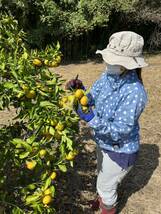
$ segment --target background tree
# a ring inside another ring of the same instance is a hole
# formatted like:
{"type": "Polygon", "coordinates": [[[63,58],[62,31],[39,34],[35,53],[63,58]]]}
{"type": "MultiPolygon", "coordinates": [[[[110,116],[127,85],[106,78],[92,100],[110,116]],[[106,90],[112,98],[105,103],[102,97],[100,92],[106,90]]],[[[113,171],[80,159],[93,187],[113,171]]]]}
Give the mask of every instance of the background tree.
{"type": "Polygon", "coordinates": [[[146,44],[146,48],[152,50],[160,49],[161,45],[160,32],[161,8],[161,4],[159,0],[154,1],[142,0],[144,1],[134,0],[102,0],[101,2],[96,0],[34,0],[36,1],[30,0],[10,0],[1,0],[1,4],[0,7],[2,11],[10,12],[19,21],[19,25],[27,34],[27,43],[33,47],[44,47],[48,44],[56,40],[59,40],[62,46],[62,50],[64,55],[64,59],[68,60],[69,59],[79,58],[84,56],[86,58],[90,56],[95,52],[96,48],[104,48],[108,37],[114,32],[121,30],[132,30],[140,34],[145,38],[146,44]]]}

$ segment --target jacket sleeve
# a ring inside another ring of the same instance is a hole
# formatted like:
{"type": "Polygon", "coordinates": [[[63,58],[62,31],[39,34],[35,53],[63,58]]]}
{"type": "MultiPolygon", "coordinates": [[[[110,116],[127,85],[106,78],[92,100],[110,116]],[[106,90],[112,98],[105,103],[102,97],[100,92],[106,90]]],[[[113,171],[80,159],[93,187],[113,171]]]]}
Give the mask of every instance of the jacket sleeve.
{"type": "Polygon", "coordinates": [[[101,90],[104,84],[104,83],[106,76],[106,72],[105,72],[101,75],[100,79],[99,79],[96,81],[95,82],[92,86],[90,92],[91,95],[94,100],[96,101],[101,90]]]}
{"type": "Polygon", "coordinates": [[[126,98],[122,102],[119,107],[116,111],[112,120],[105,120],[97,115],[97,112],[95,112],[95,117],[89,122],[89,126],[93,128],[98,134],[103,135],[110,138],[115,142],[127,137],[132,131],[135,124],[136,123],[145,107],[147,100],[147,98],[145,94],[134,91],[134,92],[126,96],[126,98]]]}

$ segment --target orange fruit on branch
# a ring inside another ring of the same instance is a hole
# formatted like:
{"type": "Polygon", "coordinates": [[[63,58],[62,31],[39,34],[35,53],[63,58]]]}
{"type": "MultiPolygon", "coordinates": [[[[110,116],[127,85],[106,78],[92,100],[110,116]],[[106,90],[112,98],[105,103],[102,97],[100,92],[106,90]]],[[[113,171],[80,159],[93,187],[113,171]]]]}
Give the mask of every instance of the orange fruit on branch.
{"type": "Polygon", "coordinates": [[[57,121],[56,119],[51,119],[50,122],[51,127],[52,126],[56,126],[58,122],[57,121]]]}
{"type": "Polygon", "coordinates": [[[59,66],[57,62],[58,61],[53,60],[55,61],[50,62],[49,65],[51,67],[58,67],[59,66]]]}
{"type": "Polygon", "coordinates": [[[58,123],[55,128],[57,131],[63,131],[64,129],[65,128],[63,123],[59,122],[58,123]]]}
{"type": "Polygon", "coordinates": [[[33,60],[33,65],[38,66],[40,67],[42,64],[41,60],[40,60],[36,58],[33,60]]]}
{"type": "Polygon", "coordinates": [[[66,103],[68,101],[68,97],[64,97],[60,100],[64,103],[66,103]]]}
{"type": "Polygon", "coordinates": [[[27,169],[32,170],[34,169],[36,165],[36,161],[27,161],[26,164],[27,169]]]}
{"type": "Polygon", "coordinates": [[[76,154],[72,151],[70,151],[66,156],[66,160],[73,160],[75,158],[76,154]]]}
{"type": "Polygon", "coordinates": [[[56,172],[52,172],[50,176],[50,177],[53,181],[55,179],[57,175],[56,172]]]}
{"type": "Polygon", "coordinates": [[[22,98],[24,96],[24,92],[22,91],[21,91],[15,96],[19,99],[22,98]]]}
{"type": "Polygon", "coordinates": [[[57,56],[55,59],[55,61],[59,64],[61,61],[61,56],[57,56]]]}
{"type": "Polygon", "coordinates": [[[29,91],[29,87],[28,86],[23,84],[22,86],[21,86],[24,91],[27,92],[29,91]]]}
{"type": "Polygon", "coordinates": [[[42,201],[44,205],[47,205],[51,203],[52,199],[53,198],[49,195],[46,195],[44,196],[42,201]]]}
{"type": "Polygon", "coordinates": [[[44,195],[50,195],[51,193],[51,189],[49,188],[44,191],[44,195]]]}
{"type": "Polygon", "coordinates": [[[40,150],[39,154],[42,159],[47,153],[48,152],[44,149],[40,150]]]}
{"type": "Polygon", "coordinates": [[[44,64],[48,66],[49,64],[49,60],[45,59],[47,60],[44,60],[44,64]]]}
{"type": "Polygon", "coordinates": [[[26,97],[30,99],[31,99],[35,98],[36,94],[37,93],[33,90],[30,90],[27,94],[26,92],[26,97]]]}

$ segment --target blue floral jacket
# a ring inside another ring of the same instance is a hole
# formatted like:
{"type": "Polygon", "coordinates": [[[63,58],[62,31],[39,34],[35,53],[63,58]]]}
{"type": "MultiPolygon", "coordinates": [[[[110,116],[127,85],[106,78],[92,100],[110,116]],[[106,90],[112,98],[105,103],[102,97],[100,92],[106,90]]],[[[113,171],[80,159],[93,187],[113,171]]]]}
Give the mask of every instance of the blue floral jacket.
{"type": "Polygon", "coordinates": [[[101,78],[96,81],[92,87],[90,92],[95,100],[95,110],[94,108],[95,117],[88,123],[90,127],[92,127],[94,131],[94,135],[96,143],[103,149],[117,152],[130,154],[135,152],[139,150],[139,127],[138,120],[140,116],[144,109],[147,102],[147,95],[145,91],[144,87],[138,78],[135,70],[132,70],[121,76],[108,74],[107,70],[102,74],[101,78]]]}

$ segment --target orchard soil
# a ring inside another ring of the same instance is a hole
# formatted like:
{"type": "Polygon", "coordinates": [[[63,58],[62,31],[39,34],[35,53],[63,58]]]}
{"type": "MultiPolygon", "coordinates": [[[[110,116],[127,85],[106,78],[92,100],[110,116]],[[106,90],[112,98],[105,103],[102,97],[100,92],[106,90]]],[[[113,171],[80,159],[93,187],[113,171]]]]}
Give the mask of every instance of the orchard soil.
{"type": "MultiPolygon", "coordinates": [[[[149,101],[145,110],[140,119],[141,137],[141,143],[139,157],[135,166],[129,173],[120,186],[118,191],[119,195],[119,213],[124,214],[161,214],[161,160],[160,156],[161,144],[161,59],[161,55],[151,56],[147,55],[146,59],[149,64],[149,67],[143,69],[142,75],[145,88],[148,94],[149,101]]],[[[69,170],[68,173],[64,174],[64,179],[59,187],[58,197],[54,202],[57,208],[57,214],[99,214],[100,211],[95,212],[91,211],[88,205],[88,201],[96,197],[96,179],[97,173],[96,169],[97,165],[96,159],[95,144],[92,138],[91,132],[87,125],[83,122],[80,122],[81,132],[78,141],[82,146],[80,153],[77,157],[74,164],[74,168],[69,170]]],[[[52,69],[52,71],[62,75],[63,79],[69,80],[79,74],[79,77],[88,89],[92,84],[101,74],[105,67],[105,63],[94,61],[88,61],[75,64],[62,65],[57,68],[52,69]]],[[[0,112],[0,125],[5,124],[10,122],[12,117],[15,115],[15,109],[8,111],[0,112]]]]}

